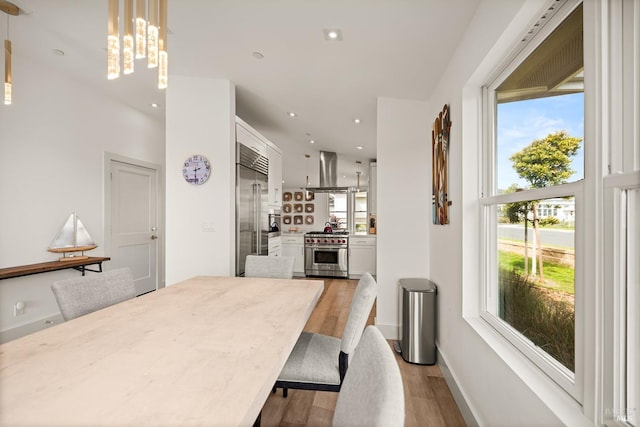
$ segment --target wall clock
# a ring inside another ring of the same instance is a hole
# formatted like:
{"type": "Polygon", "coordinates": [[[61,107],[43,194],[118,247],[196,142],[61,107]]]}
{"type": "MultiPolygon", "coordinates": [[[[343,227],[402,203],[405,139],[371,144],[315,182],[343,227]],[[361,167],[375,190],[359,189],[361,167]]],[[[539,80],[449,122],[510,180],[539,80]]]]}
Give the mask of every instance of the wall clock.
{"type": "Polygon", "coordinates": [[[186,159],[183,165],[183,176],[186,181],[187,182],[194,185],[200,185],[208,180],[211,170],[211,166],[206,156],[195,154],[186,159]]]}

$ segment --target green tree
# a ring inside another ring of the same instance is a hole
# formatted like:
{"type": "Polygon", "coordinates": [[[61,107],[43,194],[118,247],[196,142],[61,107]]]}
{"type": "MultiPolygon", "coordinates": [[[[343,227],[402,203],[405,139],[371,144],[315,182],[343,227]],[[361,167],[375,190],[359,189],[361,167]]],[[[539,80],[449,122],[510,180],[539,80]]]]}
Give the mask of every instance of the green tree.
{"type": "MultiPolygon", "coordinates": [[[[527,202],[516,202],[505,204],[504,212],[503,213],[509,223],[515,224],[520,222],[524,219],[526,219],[526,214],[528,211],[529,207],[527,202]]],[[[514,183],[509,186],[504,192],[505,194],[514,193],[522,190],[518,185],[514,183]]]]}
{"type": "Polygon", "coordinates": [[[570,167],[571,159],[577,152],[580,146],[581,138],[571,137],[564,131],[559,131],[551,134],[540,140],[535,140],[528,146],[509,157],[513,162],[513,167],[520,177],[529,182],[532,188],[541,188],[560,184],[566,182],[574,172],[570,167]]]}
{"type": "MultiPolygon", "coordinates": [[[[512,155],[510,159],[513,163],[513,167],[520,177],[529,182],[531,188],[540,188],[557,185],[566,182],[574,172],[570,167],[572,157],[576,155],[582,139],[570,136],[564,131],[558,131],[547,135],[544,139],[535,140],[522,150],[512,155]]],[[[541,245],[536,205],[537,201],[532,201],[531,208],[533,215],[532,219],[538,250],[538,262],[540,274],[540,280],[544,280],[541,245]]]]}

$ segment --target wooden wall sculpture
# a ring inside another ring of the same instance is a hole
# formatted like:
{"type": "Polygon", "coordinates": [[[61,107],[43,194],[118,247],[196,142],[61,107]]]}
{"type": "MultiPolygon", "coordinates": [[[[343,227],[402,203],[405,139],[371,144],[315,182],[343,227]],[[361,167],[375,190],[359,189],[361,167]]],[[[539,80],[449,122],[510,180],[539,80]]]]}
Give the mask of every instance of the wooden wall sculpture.
{"type": "Polygon", "coordinates": [[[432,196],[432,201],[433,207],[432,211],[433,223],[442,225],[449,223],[449,207],[452,203],[448,199],[449,139],[451,126],[449,105],[445,104],[441,113],[437,116],[433,125],[432,136],[432,179],[433,183],[432,196]]]}

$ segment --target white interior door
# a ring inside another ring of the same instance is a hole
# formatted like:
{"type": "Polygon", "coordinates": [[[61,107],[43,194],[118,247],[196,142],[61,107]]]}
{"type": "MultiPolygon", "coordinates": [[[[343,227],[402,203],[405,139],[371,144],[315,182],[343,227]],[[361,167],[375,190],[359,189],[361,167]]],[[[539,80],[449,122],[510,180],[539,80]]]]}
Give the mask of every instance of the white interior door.
{"type": "Polygon", "coordinates": [[[154,169],[121,162],[112,159],[110,165],[111,175],[110,198],[111,206],[110,213],[111,235],[111,268],[128,267],[132,269],[138,296],[157,289],[158,283],[158,214],[157,210],[158,200],[158,171],[154,169]]]}

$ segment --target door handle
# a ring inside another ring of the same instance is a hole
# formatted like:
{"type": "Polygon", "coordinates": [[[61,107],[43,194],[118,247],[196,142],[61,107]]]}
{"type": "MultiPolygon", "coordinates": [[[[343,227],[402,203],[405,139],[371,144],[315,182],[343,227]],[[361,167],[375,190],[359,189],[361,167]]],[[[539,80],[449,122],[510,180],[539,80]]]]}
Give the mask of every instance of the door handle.
{"type": "Polygon", "coordinates": [[[157,237],[159,236],[153,235],[151,236],[151,240],[155,240],[159,238],[157,237]]]}

